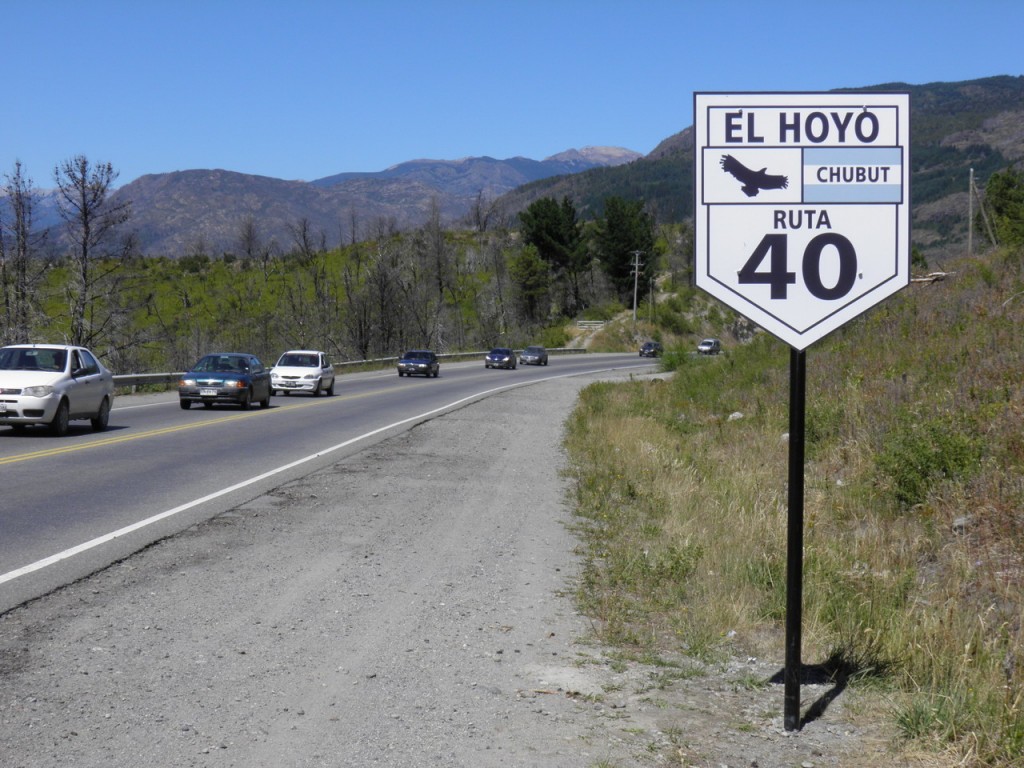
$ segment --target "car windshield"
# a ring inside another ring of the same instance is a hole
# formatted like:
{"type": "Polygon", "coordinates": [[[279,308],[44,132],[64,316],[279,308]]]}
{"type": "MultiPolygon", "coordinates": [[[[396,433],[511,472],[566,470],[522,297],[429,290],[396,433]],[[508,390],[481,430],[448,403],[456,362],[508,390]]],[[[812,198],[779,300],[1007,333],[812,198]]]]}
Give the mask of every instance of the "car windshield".
{"type": "Polygon", "coordinates": [[[0,349],[0,370],[37,370],[51,372],[64,372],[66,364],[67,357],[65,349],[39,348],[25,348],[10,347],[0,349]]]}
{"type": "Polygon", "coordinates": [[[192,370],[199,372],[213,372],[244,373],[248,372],[248,364],[245,358],[240,356],[226,355],[208,355],[201,359],[192,370]]]}
{"type": "Polygon", "coordinates": [[[494,348],[490,354],[498,356],[508,356],[511,354],[511,350],[507,348],[494,348]]]}
{"type": "Polygon", "coordinates": [[[532,346],[525,349],[525,353],[530,354],[540,354],[543,352],[543,348],[537,347],[532,346]]]}
{"type": "Polygon", "coordinates": [[[278,365],[284,367],[319,367],[319,363],[318,356],[313,354],[285,353],[278,362],[278,365]]]}
{"type": "Polygon", "coordinates": [[[410,351],[403,354],[403,359],[408,360],[429,360],[430,355],[429,352],[421,351],[410,351]]]}

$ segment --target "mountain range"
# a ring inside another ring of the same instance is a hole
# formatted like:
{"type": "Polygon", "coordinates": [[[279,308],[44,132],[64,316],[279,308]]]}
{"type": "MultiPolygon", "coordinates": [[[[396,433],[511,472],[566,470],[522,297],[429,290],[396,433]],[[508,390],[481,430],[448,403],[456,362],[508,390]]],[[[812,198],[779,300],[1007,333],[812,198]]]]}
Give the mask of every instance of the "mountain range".
{"type": "MultiPolygon", "coordinates": [[[[378,172],[333,174],[306,183],[219,170],[191,170],[145,175],[118,189],[114,197],[132,201],[133,215],[129,225],[143,254],[173,256],[200,253],[213,256],[240,251],[242,225],[249,220],[263,245],[284,253],[295,247],[293,234],[301,224],[329,246],[423,225],[434,215],[449,226],[471,226],[473,214],[485,210],[490,222],[511,223],[516,214],[539,197],[572,198],[584,220],[601,214],[604,199],[610,196],[642,200],[659,222],[685,221],[693,214],[693,134],[690,126],[666,138],[647,156],[627,149],[600,146],[568,151],[543,159],[474,157],[457,160],[412,160],[378,172]]],[[[1020,163],[1024,155],[1024,76],[1005,75],[969,81],[918,85],[891,83],[840,91],[908,91],[911,97],[911,135],[913,243],[934,249],[950,248],[962,241],[967,228],[969,179],[972,169],[980,187],[992,173],[1020,163]]],[[[43,194],[35,207],[37,226],[57,224],[52,194],[43,194]]]]}
{"type": "Polygon", "coordinates": [[[371,232],[403,230],[422,226],[435,212],[446,225],[461,222],[478,202],[489,205],[494,199],[524,184],[546,178],[628,163],[642,156],[635,151],[611,147],[588,147],[566,151],[540,161],[519,157],[507,159],[473,157],[456,160],[412,160],[378,172],[340,173],[309,182],[289,181],[222,170],[192,170],[143,176],[117,190],[114,198],[131,200],[133,213],[130,225],[144,254],[175,256],[199,252],[214,255],[238,251],[242,224],[251,219],[262,242],[284,252],[294,247],[293,233],[303,220],[307,230],[330,246],[370,236],[371,232]]]}

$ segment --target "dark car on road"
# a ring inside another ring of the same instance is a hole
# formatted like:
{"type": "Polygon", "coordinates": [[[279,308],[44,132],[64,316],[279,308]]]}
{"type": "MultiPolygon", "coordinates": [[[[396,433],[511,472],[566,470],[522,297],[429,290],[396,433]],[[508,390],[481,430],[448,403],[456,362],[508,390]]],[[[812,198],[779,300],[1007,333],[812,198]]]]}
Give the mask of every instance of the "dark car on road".
{"type": "Polygon", "coordinates": [[[659,357],[662,352],[662,346],[659,342],[649,341],[642,345],[639,351],[639,357],[648,357],[652,358],[659,357]]]}
{"type": "Polygon", "coordinates": [[[269,407],[271,394],[270,372],[255,355],[243,353],[216,353],[203,356],[179,381],[179,400],[181,408],[187,410],[194,403],[202,403],[207,409],[216,404],[236,404],[246,411],[253,402],[258,402],[263,409],[269,407]]]}
{"type": "Polygon", "coordinates": [[[485,368],[491,368],[516,369],[516,356],[514,350],[507,348],[493,348],[484,358],[485,368]]]}
{"type": "Polygon", "coordinates": [[[548,353],[545,347],[537,345],[532,345],[527,347],[520,353],[519,360],[520,364],[544,365],[548,365],[548,353]]]}
{"type": "Polygon", "coordinates": [[[437,355],[429,350],[409,350],[402,355],[397,364],[397,371],[399,376],[422,375],[428,377],[439,377],[439,361],[437,355]]]}

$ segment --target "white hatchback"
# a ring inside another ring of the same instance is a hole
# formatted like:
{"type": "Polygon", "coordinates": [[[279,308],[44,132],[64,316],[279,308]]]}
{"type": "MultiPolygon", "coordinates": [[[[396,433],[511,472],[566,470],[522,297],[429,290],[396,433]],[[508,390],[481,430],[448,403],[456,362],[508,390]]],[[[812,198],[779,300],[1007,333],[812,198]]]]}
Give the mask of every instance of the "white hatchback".
{"type": "Polygon", "coordinates": [[[283,353],[271,370],[271,380],[272,394],[277,395],[280,391],[287,395],[293,392],[305,392],[316,396],[323,392],[330,396],[334,394],[335,376],[334,368],[323,351],[309,350],[293,350],[283,353]]]}
{"type": "Polygon", "coordinates": [[[715,355],[721,353],[722,349],[720,340],[716,338],[705,338],[697,345],[697,353],[704,355],[715,355]]]}
{"type": "Polygon", "coordinates": [[[20,430],[29,425],[45,425],[53,435],[62,436],[67,433],[70,420],[90,420],[93,430],[100,431],[106,429],[114,396],[113,376],[87,348],[67,345],[24,344],[0,348],[0,424],[20,430]]]}

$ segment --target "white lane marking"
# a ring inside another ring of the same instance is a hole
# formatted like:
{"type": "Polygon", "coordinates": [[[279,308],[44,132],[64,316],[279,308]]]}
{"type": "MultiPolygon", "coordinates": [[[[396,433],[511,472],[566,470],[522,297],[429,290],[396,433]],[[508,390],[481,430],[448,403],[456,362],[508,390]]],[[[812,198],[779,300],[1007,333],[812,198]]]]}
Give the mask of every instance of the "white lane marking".
{"type": "MultiPolygon", "coordinates": [[[[389,430],[457,407],[466,403],[501,391],[558,379],[618,370],[620,365],[606,369],[569,373],[510,384],[482,391],[434,409],[373,430],[233,485],[158,514],[4,574],[0,575],[0,585],[55,564],[180,513],[311,461],[389,430]]],[[[642,367],[635,365],[627,367],[642,367]]]]}

